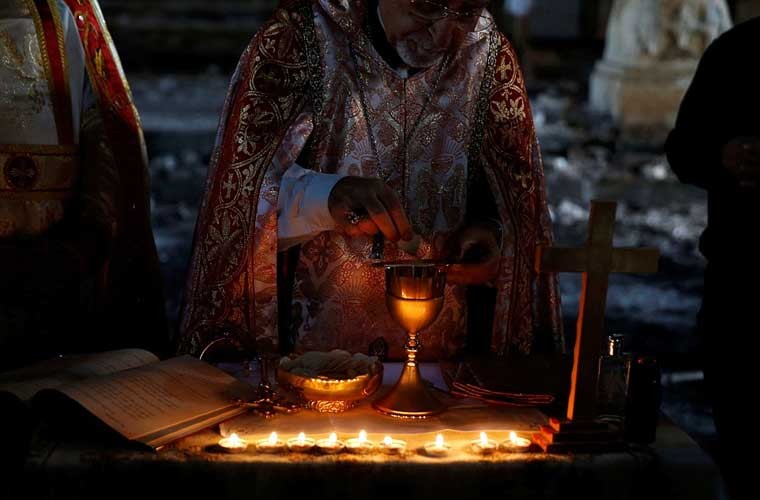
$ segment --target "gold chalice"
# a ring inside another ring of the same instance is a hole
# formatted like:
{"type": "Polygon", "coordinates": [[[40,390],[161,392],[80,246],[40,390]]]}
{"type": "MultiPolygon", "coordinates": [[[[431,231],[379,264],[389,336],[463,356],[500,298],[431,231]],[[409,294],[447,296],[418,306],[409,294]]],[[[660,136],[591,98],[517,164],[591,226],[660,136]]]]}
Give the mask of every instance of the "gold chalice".
{"type": "Polygon", "coordinates": [[[399,379],[389,392],[374,402],[373,407],[379,412],[401,418],[424,418],[439,413],[445,409],[445,405],[434,396],[425,380],[421,376],[416,358],[421,345],[418,339],[419,332],[434,322],[443,307],[446,277],[445,267],[433,262],[419,261],[384,264],[386,279],[386,305],[393,319],[409,333],[405,346],[407,357],[399,379]]]}

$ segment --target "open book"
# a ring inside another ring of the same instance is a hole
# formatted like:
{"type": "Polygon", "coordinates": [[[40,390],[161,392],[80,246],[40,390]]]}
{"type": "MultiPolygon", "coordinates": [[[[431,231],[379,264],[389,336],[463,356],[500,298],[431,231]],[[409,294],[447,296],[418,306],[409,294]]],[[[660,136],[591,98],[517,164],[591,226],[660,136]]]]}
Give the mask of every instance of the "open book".
{"type": "Polygon", "coordinates": [[[233,402],[234,397],[244,395],[248,386],[220,370],[190,356],[184,356],[162,361],[149,352],[137,349],[127,349],[96,354],[54,359],[0,375],[0,397],[6,401],[13,398],[43,409],[54,417],[56,403],[62,399],[73,401],[127,439],[156,449],[176,439],[245,412],[245,408],[233,402]]]}

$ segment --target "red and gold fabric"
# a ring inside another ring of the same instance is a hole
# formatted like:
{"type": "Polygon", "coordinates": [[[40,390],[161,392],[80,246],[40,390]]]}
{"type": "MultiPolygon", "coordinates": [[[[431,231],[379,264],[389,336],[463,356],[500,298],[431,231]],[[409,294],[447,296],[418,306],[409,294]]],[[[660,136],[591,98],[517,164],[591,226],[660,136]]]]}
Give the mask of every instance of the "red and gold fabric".
{"type": "MultiPolygon", "coordinates": [[[[43,129],[53,131],[57,141],[49,144],[5,144],[0,137],[0,238],[22,235],[27,236],[43,234],[53,225],[63,220],[66,208],[73,195],[79,172],[79,151],[74,126],[69,76],[63,30],[59,11],[55,2],[44,0],[14,0],[6,8],[19,17],[28,16],[31,20],[26,28],[14,33],[3,32],[2,60],[12,59],[12,64],[5,64],[4,97],[14,102],[29,103],[16,109],[13,118],[31,129],[46,121],[53,121],[43,129]],[[19,47],[14,39],[29,39],[19,47]],[[17,100],[16,94],[21,94],[22,100],[17,100]]],[[[46,134],[41,129],[37,137],[44,140],[46,134]]],[[[7,127],[13,127],[16,123],[9,123],[7,127]]]]}
{"type": "Polygon", "coordinates": [[[79,161],[78,148],[74,145],[62,145],[40,146],[22,145],[16,146],[0,145],[0,165],[2,172],[0,179],[0,238],[20,234],[29,235],[42,234],[53,224],[63,219],[66,204],[72,197],[79,170],[79,161]]]}
{"type": "Polygon", "coordinates": [[[76,143],[72,117],[71,100],[71,94],[64,42],[64,35],[59,11],[55,1],[51,0],[25,0],[27,4],[36,28],[40,53],[44,66],[50,92],[50,96],[55,118],[56,129],[58,136],[58,144],[69,145],[76,143]]]}
{"type": "MultiPolygon", "coordinates": [[[[524,84],[515,55],[505,37],[484,24],[468,37],[436,83],[436,66],[405,79],[390,69],[368,41],[364,29],[365,1],[321,0],[283,3],[246,49],[233,79],[207,183],[207,191],[198,222],[181,330],[183,351],[199,352],[208,342],[228,331],[247,345],[266,338],[275,343],[291,335],[297,350],[342,348],[363,353],[377,337],[385,338],[392,357],[400,357],[405,334],[391,319],[385,307],[383,270],[366,265],[372,241],[365,238],[348,239],[337,232],[326,232],[301,247],[296,266],[289,332],[278,332],[277,202],[281,176],[311,141],[309,168],[324,172],[383,177],[405,203],[414,229],[425,239],[417,258],[435,258],[443,241],[464,222],[471,178],[480,171],[489,178],[505,232],[492,345],[494,352],[528,354],[535,350],[537,330],[546,331],[552,346],[562,348],[556,280],[536,275],[531,267],[534,247],[552,241],[540,157],[524,84]],[[396,161],[407,129],[419,119],[419,128],[407,146],[409,161],[405,166],[396,161]],[[365,73],[371,131],[361,112],[358,72],[365,73]],[[380,165],[370,146],[369,134],[376,134],[380,165]]],[[[465,344],[466,306],[464,287],[447,287],[444,309],[436,322],[423,332],[423,359],[453,356],[465,344]]],[[[404,258],[394,245],[386,244],[385,258],[404,258]]]]}
{"type": "Polygon", "coordinates": [[[160,353],[167,350],[168,337],[164,306],[163,285],[156,248],[150,223],[150,212],[147,156],[142,127],[119,57],[99,6],[96,0],[65,0],[74,17],[85,52],[87,73],[95,95],[107,138],[118,173],[121,191],[119,201],[117,227],[108,262],[104,303],[115,322],[120,321],[125,336],[133,338],[135,343],[151,347],[160,353]]]}

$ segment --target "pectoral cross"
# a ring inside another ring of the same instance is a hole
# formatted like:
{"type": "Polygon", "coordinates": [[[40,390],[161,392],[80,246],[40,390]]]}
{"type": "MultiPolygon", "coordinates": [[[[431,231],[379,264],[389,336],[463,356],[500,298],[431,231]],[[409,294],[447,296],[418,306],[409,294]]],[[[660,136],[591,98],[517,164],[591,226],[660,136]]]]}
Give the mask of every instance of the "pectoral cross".
{"type": "Polygon", "coordinates": [[[577,248],[547,247],[537,248],[535,265],[537,272],[569,272],[582,273],[582,284],[577,323],[573,366],[567,412],[567,422],[551,421],[555,431],[562,432],[563,424],[571,432],[578,431],[586,435],[593,432],[594,426],[586,424],[594,421],[596,414],[596,395],[598,376],[598,364],[605,328],[604,318],[609,277],[609,273],[655,273],[658,268],[659,250],[652,248],[614,248],[613,236],[617,203],[613,202],[592,201],[591,205],[587,243],[585,247],[577,248]],[[583,425],[572,425],[573,421],[583,425]]]}

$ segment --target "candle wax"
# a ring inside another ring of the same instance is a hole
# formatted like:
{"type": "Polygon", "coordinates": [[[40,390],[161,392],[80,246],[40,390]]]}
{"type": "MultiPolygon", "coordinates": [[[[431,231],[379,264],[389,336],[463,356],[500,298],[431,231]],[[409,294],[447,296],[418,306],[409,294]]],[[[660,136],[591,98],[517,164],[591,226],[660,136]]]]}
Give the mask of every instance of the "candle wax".
{"type": "Polygon", "coordinates": [[[495,440],[488,439],[486,433],[482,432],[480,434],[480,439],[471,442],[471,447],[474,452],[484,455],[494,453],[498,449],[498,445],[495,440]]]}
{"type": "Polygon", "coordinates": [[[444,442],[442,434],[437,434],[435,442],[425,444],[424,448],[427,455],[434,457],[442,457],[448,455],[451,449],[450,445],[449,445],[444,442]]]}
{"type": "Polygon", "coordinates": [[[517,436],[515,432],[511,431],[508,439],[501,443],[501,447],[504,451],[513,452],[525,452],[530,448],[531,442],[530,440],[522,437],[517,436]]]}
{"type": "Polygon", "coordinates": [[[393,440],[390,436],[386,436],[379,446],[382,451],[387,454],[392,455],[396,455],[404,453],[406,449],[406,442],[402,440],[394,439],[393,440]]]}
{"type": "Polygon", "coordinates": [[[316,444],[318,448],[321,452],[330,454],[339,452],[345,448],[345,444],[337,439],[336,433],[332,433],[328,439],[322,439],[318,440],[316,444]]]}
{"type": "Polygon", "coordinates": [[[259,440],[256,444],[256,449],[261,452],[266,453],[279,453],[283,451],[285,447],[285,443],[283,441],[279,440],[276,432],[272,432],[268,438],[259,440]]]}
{"type": "Polygon", "coordinates": [[[247,441],[240,438],[236,433],[232,433],[230,436],[220,439],[218,443],[222,450],[228,453],[239,453],[244,451],[247,449],[248,443],[247,441]]]}
{"type": "Polygon", "coordinates": [[[307,438],[303,433],[299,433],[298,437],[292,438],[288,440],[287,445],[289,450],[295,452],[306,452],[311,450],[316,445],[316,441],[311,438],[307,438]]]}

